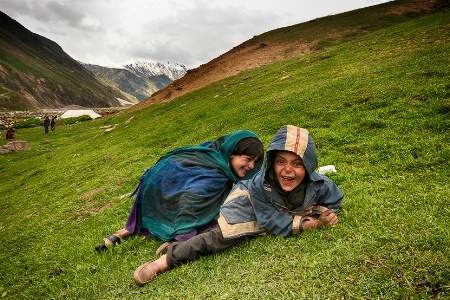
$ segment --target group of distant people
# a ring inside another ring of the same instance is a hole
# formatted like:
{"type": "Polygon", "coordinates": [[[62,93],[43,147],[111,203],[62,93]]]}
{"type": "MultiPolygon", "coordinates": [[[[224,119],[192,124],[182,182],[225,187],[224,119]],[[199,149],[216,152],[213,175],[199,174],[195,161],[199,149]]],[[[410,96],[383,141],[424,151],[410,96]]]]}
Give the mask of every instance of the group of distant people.
{"type": "MultiPolygon", "coordinates": [[[[58,116],[56,115],[51,117],[47,116],[46,116],[44,120],[44,128],[45,134],[49,134],[49,130],[54,131],[56,127],[56,122],[58,118],[58,116]]],[[[15,139],[15,135],[16,129],[13,127],[11,127],[7,129],[6,134],[6,139],[15,139]]]]}
{"type": "Polygon", "coordinates": [[[50,119],[47,115],[45,118],[44,122],[44,126],[45,134],[48,134],[49,132],[49,126],[53,132],[54,131],[56,126],[56,121],[58,117],[57,114],[50,119]]]}

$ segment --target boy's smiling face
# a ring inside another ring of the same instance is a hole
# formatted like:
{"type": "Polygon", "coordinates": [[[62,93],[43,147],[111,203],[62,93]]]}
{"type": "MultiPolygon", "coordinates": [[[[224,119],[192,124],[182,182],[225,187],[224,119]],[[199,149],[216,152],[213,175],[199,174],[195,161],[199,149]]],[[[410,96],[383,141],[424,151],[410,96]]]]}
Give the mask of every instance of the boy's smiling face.
{"type": "Polygon", "coordinates": [[[306,175],[306,170],[302,160],[298,155],[292,152],[288,151],[277,151],[275,156],[274,163],[274,171],[277,179],[282,189],[287,192],[291,192],[293,190],[302,182],[306,175]]]}

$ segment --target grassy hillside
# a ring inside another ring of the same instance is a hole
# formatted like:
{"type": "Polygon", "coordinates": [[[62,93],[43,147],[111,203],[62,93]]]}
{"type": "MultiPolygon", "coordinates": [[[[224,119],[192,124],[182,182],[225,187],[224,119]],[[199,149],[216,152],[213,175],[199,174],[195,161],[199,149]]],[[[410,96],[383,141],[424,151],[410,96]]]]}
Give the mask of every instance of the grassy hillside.
{"type": "Polygon", "coordinates": [[[138,111],[130,111],[75,125],[59,127],[46,136],[41,128],[19,130],[16,139],[29,141],[33,150],[0,156],[0,218],[2,233],[0,250],[0,294],[6,299],[42,298],[65,299],[320,299],[448,299],[450,295],[450,230],[448,224],[450,133],[450,36],[450,12],[443,12],[418,18],[328,47],[314,54],[259,68],[218,82],[168,103],[153,105],[138,111]],[[135,286],[132,277],[137,266],[153,258],[160,241],[133,236],[120,246],[99,255],[92,249],[106,235],[123,226],[133,200],[124,196],[133,191],[141,174],[165,152],[179,146],[192,145],[243,128],[255,131],[267,145],[274,133],[285,123],[308,128],[316,140],[320,165],[334,164],[338,172],[331,176],[345,194],[338,225],[285,239],[269,235],[252,240],[220,254],[209,256],[166,272],[142,289],[135,286]],[[119,124],[111,134],[104,134],[101,126],[119,124]]]}

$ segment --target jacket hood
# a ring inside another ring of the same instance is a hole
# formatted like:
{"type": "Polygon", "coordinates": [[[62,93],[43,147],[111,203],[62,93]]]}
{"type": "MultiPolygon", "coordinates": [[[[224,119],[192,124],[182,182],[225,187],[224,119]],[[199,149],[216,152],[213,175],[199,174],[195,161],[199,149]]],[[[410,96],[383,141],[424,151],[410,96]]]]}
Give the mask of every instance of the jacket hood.
{"type": "Polygon", "coordinates": [[[270,170],[275,150],[283,150],[292,152],[300,156],[311,180],[315,180],[312,177],[314,171],[317,169],[318,165],[317,155],[315,143],[312,137],[307,129],[301,128],[291,125],[285,125],[275,135],[270,143],[266,152],[265,171],[270,170]]]}

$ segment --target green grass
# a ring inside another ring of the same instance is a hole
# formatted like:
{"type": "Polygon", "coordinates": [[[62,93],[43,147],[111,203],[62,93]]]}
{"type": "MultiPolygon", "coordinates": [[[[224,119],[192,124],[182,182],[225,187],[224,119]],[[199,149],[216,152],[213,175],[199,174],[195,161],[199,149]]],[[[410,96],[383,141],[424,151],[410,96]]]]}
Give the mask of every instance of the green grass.
{"type": "Polygon", "coordinates": [[[318,53],[250,71],[214,84],[168,103],[154,105],[139,111],[128,111],[75,125],[59,126],[47,136],[42,128],[21,129],[16,134],[18,140],[28,140],[33,150],[0,156],[0,227],[2,232],[0,262],[0,294],[5,299],[47,298],[52,299],[349,299],[450,299],[450,230],[448,224],[450,189],[450,79],[450,37],[450,13],[442,12],[411,20],[329,48],[318,53]],[[331,176],[345,194],[339,225],[284,239],[269,235],[250,240],[221,254],[213,255],[168,271],[143,288],[135,286],[132,277],[137,266],[153,258],[160,241],[139,237],[131,237],[118,247],[99,255],[92,249],[105,236],[123,227],[133,200],[125,197],[134,190],[141,174],[165,152],[179,146],[193,145],[239,129],[249,129],[257,132],[266,145],[278,129],[286,123],[308,128],[316,140],[320,165],[334,164],[338,172],[331,176]],[[120,124],[112,133],[104,134],[101,126],[120,124]]]}

